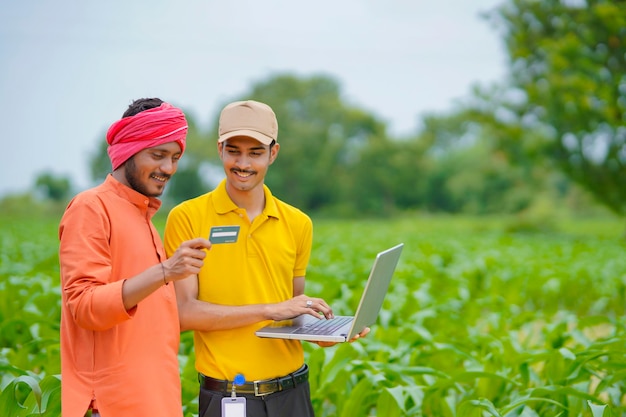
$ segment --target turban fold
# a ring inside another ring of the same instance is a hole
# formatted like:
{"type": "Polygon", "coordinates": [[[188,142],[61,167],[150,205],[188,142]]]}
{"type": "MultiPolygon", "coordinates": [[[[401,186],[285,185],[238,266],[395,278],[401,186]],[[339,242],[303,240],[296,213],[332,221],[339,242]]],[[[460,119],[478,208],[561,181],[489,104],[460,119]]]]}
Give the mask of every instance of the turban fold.
{"type": "Polygon", "coordinates": [[[158,107],[139,112],[133,116],[125,117],[114,123],[109,128],[106,136],[109,146],[107,150],[114,171],[116,169],[131,157],[143,149],[154,147],[165,143],[176,142],[180,145],[182,154],[185,148],[188,126],[184,113],[178,108],[167,103],[163,103],[158,107]]]}

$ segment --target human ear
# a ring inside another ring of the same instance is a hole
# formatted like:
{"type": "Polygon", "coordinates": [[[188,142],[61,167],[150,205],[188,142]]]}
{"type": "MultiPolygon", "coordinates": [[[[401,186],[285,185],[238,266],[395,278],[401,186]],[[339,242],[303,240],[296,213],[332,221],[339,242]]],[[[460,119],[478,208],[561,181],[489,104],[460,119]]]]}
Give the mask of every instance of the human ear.
{"type": "Polygon", "coordinates": [[[281,146],[277,143],[275,143],[272,147],[270,153],[270,164],[274,164],[273,163],[277,157],[280,147],[281,146]]]}

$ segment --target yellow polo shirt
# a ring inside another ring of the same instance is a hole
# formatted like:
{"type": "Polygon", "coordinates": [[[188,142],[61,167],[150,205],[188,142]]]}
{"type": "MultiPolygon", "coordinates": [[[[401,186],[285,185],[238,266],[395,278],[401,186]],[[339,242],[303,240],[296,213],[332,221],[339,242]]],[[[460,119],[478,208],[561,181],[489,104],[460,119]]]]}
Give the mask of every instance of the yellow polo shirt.
{"type": "MultiPolygon", "coordinates": [[[[310,218],[301,211],[275,198],[268,188],[264,186],[266,205],[262,213],[250,223],[244,210],[236,206],[227,194],[224,180],[214,191],[179,204],[169,213],[165,230],[164,241],[167,254],[171,256],[181,242],[198,237],[208,237],[212,226],[240,225],[240,230],[237,243],[214,244],[205,259],[205,264],[199,275],[199,299],[212,303],[227,305],[240,305],[281,302],[293,298],[293,277],[305,275],[312,244],[312,223],[310,218]]],[[[194,337],[197,371],[214,378],[233,380],[238,373],[242,373],[247,381],[266,379],[288,374],[302,367],[304,360],[301,342],[293,340],[265,339],[255,336],[255,331],[269,322],[265,321],[251,325],[228,330],[204,332],[196,331],[194,337]]]]}

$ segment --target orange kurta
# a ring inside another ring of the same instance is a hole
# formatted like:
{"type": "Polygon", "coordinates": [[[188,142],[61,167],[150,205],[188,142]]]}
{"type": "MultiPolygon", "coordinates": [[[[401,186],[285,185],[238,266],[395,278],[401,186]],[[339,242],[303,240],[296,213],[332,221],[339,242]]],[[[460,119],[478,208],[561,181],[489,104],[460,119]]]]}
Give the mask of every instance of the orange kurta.
{"type": "Polygon", "coordinates": [[[182,416],[180,377],[177,357],[180,333],[175,293],[173,284],[164,285],[129,311],[124,308],[122,298],[122,283],[166,258],[162,242],[150,219],[162,204],[155,198],[149,198],[120,183],[109,175],[103,184],[79,194],[71,201],[61,221],[59,230],[62,295],[61,337],[62,391],[62,413],[64,417],[83,417],[92,399],[96,400],[97,406],[103,416],[130,417],[161,415],[170,417],[182,416]]]}

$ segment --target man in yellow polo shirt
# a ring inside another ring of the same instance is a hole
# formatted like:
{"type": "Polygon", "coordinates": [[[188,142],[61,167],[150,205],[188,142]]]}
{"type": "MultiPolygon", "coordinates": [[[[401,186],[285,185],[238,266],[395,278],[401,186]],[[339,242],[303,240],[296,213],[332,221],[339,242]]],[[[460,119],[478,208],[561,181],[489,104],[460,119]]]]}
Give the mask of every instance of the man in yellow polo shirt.
{"type": "Polygon", "coordinates": [[[274,111],[265,104],[251,100],[231,103],[222,110],[219,123],[218,150],[226,176],[215,190],[180,204],[170,212],[165,229],[165,244],[167,253],[173,253],[180,243],[192,237],[209,235],[212,226],[235,226],[236,242],[221,244],[213,242],[200,273],[175,283],[182,330],[195,330],[196,368],[200,375],[199,417],[222,416],[222,398],[231,396],[233,382],[239,374],[247,382],[236,387],[236,394],[246,398],[247,416],[313,416],[308,379],[301,342],[296,340],[264,339],[255,336],[255,331],[273,320],[281,320],[304,314],[333,316],[332,308],[322,299],[304,295],[306,270],[312,246],[312,221],[306,214],[274,197],[264,182],[268,168],[276,160],[280,147],[277,141],[278,126],[274,111]]]}

